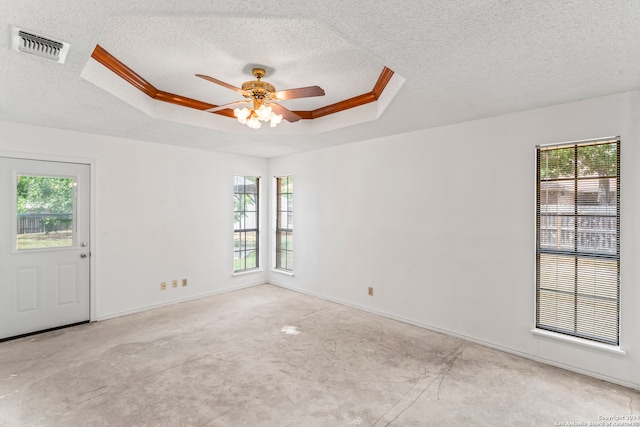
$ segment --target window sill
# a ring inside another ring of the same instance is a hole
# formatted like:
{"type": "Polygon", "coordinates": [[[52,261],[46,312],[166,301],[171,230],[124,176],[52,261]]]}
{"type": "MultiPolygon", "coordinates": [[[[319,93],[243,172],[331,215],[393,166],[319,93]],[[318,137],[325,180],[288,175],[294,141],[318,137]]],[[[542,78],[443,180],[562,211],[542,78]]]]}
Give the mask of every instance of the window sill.
{"type": "Polygon", "coordinates": [[[294,273],[291,271],[279,269],[273,269],[270,271],[277,273],[289,276],[294,276],[294,273]]]}
{"type": "Polygon", "coordinates": [[[259,273],[263,272],[263,270],[259,268],[255,269],[245,270],[240,271],[236,271],[232,273],[232,276],[241,276],[255,273],[259,273]]]}
{"type": "Polygon", "coordinates": [[[621,347],[594,342],[549,331],[538,329],[531,329],[531,334],[548,339],[578,346],[590,349],[597,350],[619,356],[626,356],[627,352],[619,348],[621,347]]]}

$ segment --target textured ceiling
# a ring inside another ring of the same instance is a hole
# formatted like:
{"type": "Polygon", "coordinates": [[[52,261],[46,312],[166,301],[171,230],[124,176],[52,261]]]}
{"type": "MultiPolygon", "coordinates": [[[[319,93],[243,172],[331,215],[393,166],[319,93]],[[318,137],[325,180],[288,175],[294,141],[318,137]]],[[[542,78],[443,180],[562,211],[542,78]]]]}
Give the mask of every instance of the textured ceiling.
{"type": "MultiPolygon", "coordinates": [[[[264,81],[274,84],[277,90],[283,90],[318,85],[326,91],[324,96],[288,100],[278,103],[294,111],[312,111],[371,92],[385,67],[320,23],[316,20],[251,18],[193,17],[147,17],[133,16],[110,18],[98,43],[108,54],[143,78],[157,90],[206,103],[209,107],[185,110],[184,106],[166,105],[149,96],[141,96],[136,87],[124,81],[113,78],[111,67],[103,65],[98,61],[88,61],[82,72],[82,77],[153,117],[235,134],[257,134],[266,130],[257,131],[238,125],[237,121],[200,111],[215,105],[222,105],[245,99],[234,91],[195,76],[197,70],[237,87],[247,80],[255,80],[251,70],[256,67],[267,69],[264,81]],[[251,43],[247,43],[247,34],[266,35],[252,38],[251,43]],[[274,39],[287,41],[274,43],[274,39]]],[[[306,120],[293,124],[284,122],[276,128],[266,131],[270,135],[291,135],[306,136],[377,119],[405,81],[400,75],[394,73],[375,106],[357,109],[319,120],[306,120]]]]}
{"type": "Polygon", "coordinates": [[[370,91],[383,68],[383,64],[377,63],[365,53],[313,20],[300,20],[215,17],[150,17],[129,16],[111,18],[99,40],[100,45],[154,85],[166,91],[217,104],[223,104],[243,99],[239,94],[195,77],[195,72],[211,76],[239,87],[244,81],[255,80],[250,70],[243,70],[248,63],[264,65],[270,68],[265,80],[274,85],[278,90],[296,87],[319,85],[325,89],[327,96],[295,100],[287,104],[296,109],[313,109],[370,91]]]}
{"type": "Polygon", "coordinates": [[[266,157],[277,156],[597,96],[640,88],[640,2],[633,0],[464,1],[389,0],[385,2],[326,0],[220,2],[208,0],[183,2],[148,0],[127,1],[39,0],[12,2],[0,0],[0,27],[6,36],[0,38],[0,120],[41,125],[185,146],[266,157]],[[314,108],[371,90],[382,67],[386,65],[405,80],[393,98],[385,100],[386,109],[368,106],[353,108],[375,113],[377,120],[358,120],[358,111],[339,112],[330,119],[343,125],[309,133],[275,133],[270,127],[251,131],[225,117],[225,128],[197,124],[212,115],[175,106],[152,106],[156,115],[139,107],[143,100],[115,76],[106,77],[90,57],[98,43],[159,89],[215,104],[236,101],[234,93],[192,76],[205,73],[237,86],[251,77],[246,74],[246,64],[261,63],[275,69],[266,79],[280,89],[319,84],[328,92],[324,98],[282,104],[292,109],[314,108]],[[65,65],[10,50],[11,25],[72,44],[65,65]],[[164,119],[169,114],[186,115],[190,125],[164,119]],[[96,79],[115,90],[97,84],[96,79]],[[239,130],[227,129],[233,123],[239,130]]]}

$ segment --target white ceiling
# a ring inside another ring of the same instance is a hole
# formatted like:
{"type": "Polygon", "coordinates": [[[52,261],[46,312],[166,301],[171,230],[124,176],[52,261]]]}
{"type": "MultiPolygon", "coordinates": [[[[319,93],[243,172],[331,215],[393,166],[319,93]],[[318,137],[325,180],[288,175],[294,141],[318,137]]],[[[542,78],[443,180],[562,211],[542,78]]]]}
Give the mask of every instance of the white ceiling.
{"type": "Polygon", "coordinates": [[[17,1],[0,0],[0,26],[6,35],[0,38],[0,120],[4,120],[263,157],[272,157],[619,92],[640,88],[640,0],[451,1],[431,0],[344,1],[340,0],[248,1],[227,2],[207,0],[183,2],[148,0],[125,1],[47,0],[17,1]],[[397,78],[382,106],[365,106],[322,119],[251,130],[227,118],[152,100],[111,74],[89,57],[98,43],[157,88],[216,105],[238,100],[235,93],[192,76],[201,72],[237,86],[253,78],[246,74],[248,64],[263,64],[275,70],[265,80],[282,89],[318,84],[326,90],[326,97],[282,102],[288,109],[311,109],[370,91],[384,65],[395,71],[397,78]],[[11,25],[72,44],[65,65],[10,50],[11,25]]]}

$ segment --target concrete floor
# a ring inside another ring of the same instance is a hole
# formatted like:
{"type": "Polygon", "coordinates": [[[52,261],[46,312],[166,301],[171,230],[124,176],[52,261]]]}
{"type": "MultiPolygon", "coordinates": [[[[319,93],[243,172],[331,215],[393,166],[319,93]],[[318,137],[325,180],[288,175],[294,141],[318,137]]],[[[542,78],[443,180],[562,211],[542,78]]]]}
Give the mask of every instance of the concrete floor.
{"type": "Polygon", "coordinates": [[[0,343],[0,426],[417,426],[510,425],[551,426],[566,422],[597,422],[599,416],[640,415],[640,392],[548,366],[468,342],[269,285],[264,285],[92,324],[83,325],[0,343]]]}

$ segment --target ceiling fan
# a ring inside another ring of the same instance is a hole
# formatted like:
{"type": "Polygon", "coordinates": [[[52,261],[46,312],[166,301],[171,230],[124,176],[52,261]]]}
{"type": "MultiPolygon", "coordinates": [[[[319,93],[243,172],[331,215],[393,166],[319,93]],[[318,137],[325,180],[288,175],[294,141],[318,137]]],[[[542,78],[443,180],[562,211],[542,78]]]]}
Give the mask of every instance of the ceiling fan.
{"type": "Polygon", "coordinates": [[[244,82],[240,88],[234,86],[209,76],[198,74],[196,76],[237,92],[247,99],[218,106],[204,111],[214,112],[226,109],[234,108],[234,113],[239,122],[253,128],[259,128],[262,122],[269,121],[273,128],[284,119],[290,122],[295,122],[301,119],[297,114],[280,105],[278,101],[300,98],[312,97],[325,95],[324,90],[318,86],[313,86],[277,91],[274,86],[267,82],[260,80],[267,74],[263,68],[253,68],[252,73],[256,78],[256,80],[244,82]],[[244,108],[239,108],[244,105],[244,108]]]}

